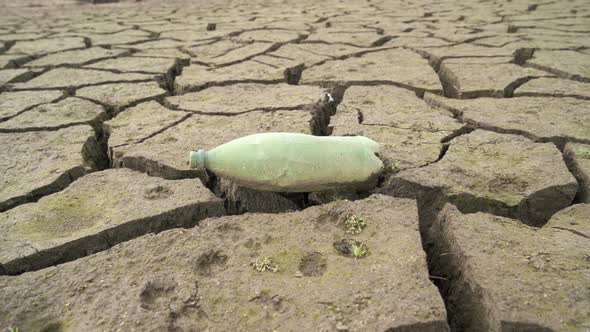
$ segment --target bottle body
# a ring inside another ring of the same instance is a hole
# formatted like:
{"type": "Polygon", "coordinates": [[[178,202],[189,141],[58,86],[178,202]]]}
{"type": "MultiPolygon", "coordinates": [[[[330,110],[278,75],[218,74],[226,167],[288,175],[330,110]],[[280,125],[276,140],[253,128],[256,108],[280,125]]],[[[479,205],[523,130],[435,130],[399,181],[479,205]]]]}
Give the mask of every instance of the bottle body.
{"type": "Polygon", "coordinates": [[[308,192],[332,189],[341,186],[365,182],[382,170],[383,164],[377,156],[378,144],[368,138],[360,136],[347,136],[343,137],[331,136],[326,137],[292,133],[262,133],[239,138],[206,152],[199,151],[199,162],[192,160],[197,157],[191,153],[191,166],[198,168],[206,168],[221,177],[227,178],[243,186],[265,191],[292,192],[308,192]]]}

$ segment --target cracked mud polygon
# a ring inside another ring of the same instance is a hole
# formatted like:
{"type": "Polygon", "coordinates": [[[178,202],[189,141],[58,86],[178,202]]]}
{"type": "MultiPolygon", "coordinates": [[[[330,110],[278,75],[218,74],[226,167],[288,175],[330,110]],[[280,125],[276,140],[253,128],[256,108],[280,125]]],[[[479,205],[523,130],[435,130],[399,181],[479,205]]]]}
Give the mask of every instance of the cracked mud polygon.
{"type": "Polygon", "coordinates": [[[0,27],[0,277],[0,329],[32,331],[590,331],[590,6],[586,1],[450,1],[433,3],[420,1],[310,1],[262,2],[25,0],[17,2],[1,1],[0,27]],[[385,167],[379,179],[368,188],[348,188],[316,193],[259,192],[210,173],[189,169],[186,158],[190,150],[209,149],[241,136],[265,132],[291,132],[318,135],[363,135],[378,142],[385,167]],[[353,216],[366,223],[359,232],[347,232],[346,221],[353,216]],[[254,269],[254,262],[267,257],[273,269],[254,269]]]}

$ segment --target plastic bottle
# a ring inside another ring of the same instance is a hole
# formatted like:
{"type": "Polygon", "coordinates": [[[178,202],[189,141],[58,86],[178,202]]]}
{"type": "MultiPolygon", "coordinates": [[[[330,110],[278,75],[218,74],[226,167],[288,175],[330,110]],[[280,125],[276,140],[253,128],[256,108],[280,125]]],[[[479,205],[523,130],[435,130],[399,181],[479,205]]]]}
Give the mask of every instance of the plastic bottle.
{"type": "Polygon", "coordinates": [[[376,155],[380,146],[371,139],[360,136],[317,136],[293,133],[263,133],[243,137],[221,145],[209,151],[200,150],[190,152],[190,167],[201,170],[208,169],[218,176],[232,180],[239,185],[265,191],[288,192],[311,192],[331,189],[346,185],[361,184],[366,182],[382,170],[384,164],[376,155]]]}

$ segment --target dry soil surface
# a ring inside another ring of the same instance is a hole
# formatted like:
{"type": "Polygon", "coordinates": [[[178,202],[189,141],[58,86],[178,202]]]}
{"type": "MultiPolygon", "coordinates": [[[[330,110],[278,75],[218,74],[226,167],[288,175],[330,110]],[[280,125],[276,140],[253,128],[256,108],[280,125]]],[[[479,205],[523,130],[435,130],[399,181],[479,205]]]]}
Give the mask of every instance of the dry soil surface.
{"type": "Polygon", "coordinates": [[[590,331],[590,4],[586,1],[350,1],[145,1],[2,0],[0,16],[0,265],[0,329],[32,331],[590,331]],[[324,135],[364,135],[378,142],[385,169],[371,188],[345,188],[317,193],[262,192],[239,186],[212,173],[190,170],[186,161],[189,150],[208,149],[245,135],[274,131],[324,135]]]}

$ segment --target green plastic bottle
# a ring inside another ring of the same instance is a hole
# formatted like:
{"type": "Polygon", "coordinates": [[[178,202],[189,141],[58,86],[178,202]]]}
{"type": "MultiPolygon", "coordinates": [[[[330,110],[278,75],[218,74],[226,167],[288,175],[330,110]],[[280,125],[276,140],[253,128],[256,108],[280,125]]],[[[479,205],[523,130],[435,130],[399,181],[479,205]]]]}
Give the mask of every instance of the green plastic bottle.
{"type": "Polygon", "coordinates": [[[190,167],[201,170],[208,169],[218,176],[229,179],[242,186],[264,191],[289,192],[312,192],[326,190],[348,185],[361,184],[366,182],[382,170],[384,164],[376,155],[379,148],[379,144],[368,138],[360,136],[317,136],[294,133],[263,133],[243,137],[221,145],[209,151],[200,150],[190,152],[190,167]]]}

